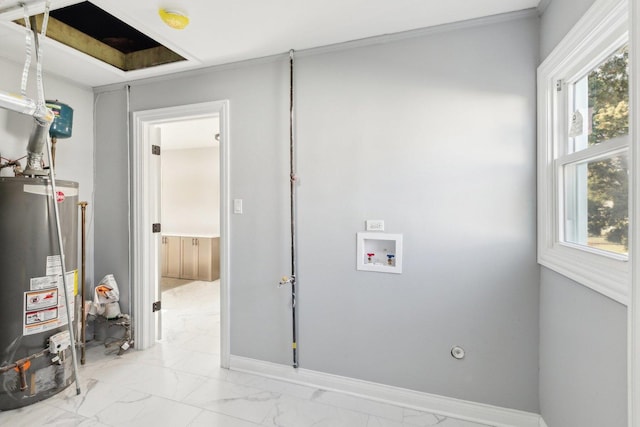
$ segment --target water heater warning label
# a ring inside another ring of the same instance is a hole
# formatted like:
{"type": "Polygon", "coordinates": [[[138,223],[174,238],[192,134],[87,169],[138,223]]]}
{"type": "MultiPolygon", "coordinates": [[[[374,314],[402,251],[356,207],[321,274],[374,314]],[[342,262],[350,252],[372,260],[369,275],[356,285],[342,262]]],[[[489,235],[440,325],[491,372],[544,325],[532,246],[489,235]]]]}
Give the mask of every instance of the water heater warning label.
{"type": "Polygon", "coordinates": [[[51,307],[57,307],[58,303],[58,288],[53,288],[55,289],[50,289],[41,291],[27,292],[25,293],[26,299],[26,306],[27,312],[51,307]]]}
{"type": "Polygon", "coordinates": [[[49,309],[26,313],[25,319],[25,323],[29,328],[36,329],[33,327],[37,327],[38,331],[43,331],[47,329],[42,329],[43,325],[53,322],[58,318],[58,308],[54,307],[49,309]]]}
{"type": "Polygon", "coordinates": [[[59,255],[49,256],[48,255],[46,263],[46,276],[53,276],[62,274],[62,264],[61,259],[59,255]]]}
{"type": "MultiPolygon", "coordinates": [[[[47,261],[47,273],[54,273],[45,277],[31,278],[30,283],[31,290],[24,293],[24,316],[23,335],[31,335],[54,329],[68,324],[67,319],[64,292],[64,283],[58,262],[59,257],[50,257],[47,261]]],[[[72,316],[74,315],[74,291],[77,281],[77,270],[67,272],[66,278],[68,293],[71,298],[70,305],[72,316]]]]}

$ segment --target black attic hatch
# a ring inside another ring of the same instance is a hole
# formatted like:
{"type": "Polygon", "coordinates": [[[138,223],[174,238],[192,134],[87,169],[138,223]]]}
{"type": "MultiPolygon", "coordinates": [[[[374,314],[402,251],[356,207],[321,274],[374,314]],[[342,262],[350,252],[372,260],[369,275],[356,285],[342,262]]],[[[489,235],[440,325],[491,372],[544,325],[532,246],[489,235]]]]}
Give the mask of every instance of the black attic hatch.
{"type": "MultiPolygon", "coordinates": [[[[57,41],[120,69],[124,71],[138,70],[164,64],[185,60],[186,59],[156,41],[91,3],[87,1],[51,11],[47,27],[47,36],[57,41]]],[[[43,15],[35,15],[36,25],[39,32],[42,25],[43,15]]],[[[24,25],[24,19],[19,19],[14,22],[24,25]]]]}

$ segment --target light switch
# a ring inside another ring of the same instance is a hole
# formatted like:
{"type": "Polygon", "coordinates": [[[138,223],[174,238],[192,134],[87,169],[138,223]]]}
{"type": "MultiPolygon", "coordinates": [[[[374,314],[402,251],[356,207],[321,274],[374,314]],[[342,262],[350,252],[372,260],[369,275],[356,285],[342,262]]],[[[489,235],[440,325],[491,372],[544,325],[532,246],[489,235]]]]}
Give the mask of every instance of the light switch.
{"type": "Polygon", "coordinates": [[[366,220],[366,231],[384,231],[384,220],[366,220]]]}
{"type": "Polygon", "coordinates": [[[233,213],[236,214],[242,214],[243,212],[243,200],[241,199],[234,199],[233,202],[233,213]]]}

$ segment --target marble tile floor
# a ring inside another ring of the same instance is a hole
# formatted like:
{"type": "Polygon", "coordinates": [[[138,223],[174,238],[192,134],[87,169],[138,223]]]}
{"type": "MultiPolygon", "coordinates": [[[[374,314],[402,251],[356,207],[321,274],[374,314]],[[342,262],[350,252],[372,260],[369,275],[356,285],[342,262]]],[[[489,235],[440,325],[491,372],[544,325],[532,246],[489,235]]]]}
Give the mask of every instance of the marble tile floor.
{"type": "Polygon", "coordinates": [[[26,407],[0,413],[0,425],[15,427],[56,426],[123,426],[264,427],[403,427],[429,426],[450,427],[482,427],[477,424],[343,394],[219,368],[219,317],[218,282],[201,282],[195,281],[163,292],[163,338],[151,349],[144,351],[127,350],[121,357],[99,345],[87,348],[86,365],[80,367],[81,394],[77,396],[74,384],[54,397],[26,407]]]}

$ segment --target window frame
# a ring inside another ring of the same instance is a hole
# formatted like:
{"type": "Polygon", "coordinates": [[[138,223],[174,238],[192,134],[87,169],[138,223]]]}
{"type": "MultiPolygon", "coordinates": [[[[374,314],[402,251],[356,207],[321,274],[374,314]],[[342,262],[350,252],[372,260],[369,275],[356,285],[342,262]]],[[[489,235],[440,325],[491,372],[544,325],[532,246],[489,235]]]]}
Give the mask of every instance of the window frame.
{"type": "MultiPolygon", "coordinates": [[[[630,258],[563,241],[560,237],[564,226],[564,186],[561,169],[568,159],[564,148],[567,139],[569,116],[567,101],[569,91],[567,82],[572,82],[584,75],[610,56],[616,49],[629,42],[628,15],[628,5],[626,0],[598,0],[594,4],[539,67],[537,79],[538,90],[538,263],[623,304],[628,305],[630,290],[630,258]]],[[[626,145],[620,146],[619,141],[613,151],[627,148],[628,164],[630,172],[633,167],[628,136],[626,145]]],[[[601,154],[611,151],[606,148],[599,148],[601,154]]],[[[576,158],[587,155],[574,153],[576,158]]]]}

